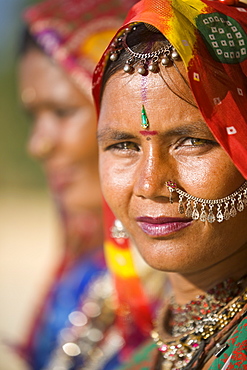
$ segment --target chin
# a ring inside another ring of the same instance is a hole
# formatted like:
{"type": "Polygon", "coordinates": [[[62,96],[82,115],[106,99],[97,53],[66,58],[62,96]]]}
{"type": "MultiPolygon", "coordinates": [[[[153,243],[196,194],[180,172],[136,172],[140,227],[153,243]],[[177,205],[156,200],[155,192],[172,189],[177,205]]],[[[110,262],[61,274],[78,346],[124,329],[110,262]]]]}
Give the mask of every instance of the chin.
{"type": "Polygon", "coordinates": [[[138,249],[140,254],[147,264],[153,268],[157,270],[169,272],[184,272],[188,270],[193,270],[192,264],[198,267],[197,263],[194,264],[192,262],[186,251],[179,248],[175,248],[174,243],[166,242],[163,240],[159,241],[154,241],[153,243],[149,243],[146,246],[145,243],[139,243],[140,247],[138,247],[138,243],[136,243],[138,249]]]}
{"type": "Polygon", "coordinates": [[[66,197],[60,196],[55,195],[54,200],[55,198],[55,201],[58,211],[62,212],[62,214],[71,215],[79,212],[77,210],[78,206],[74,203],[72,202],[67,200],[66,197]]]}
{"type": "Polygon", "coordinates": [[[66,198],[63,203],[63,207],[65,211],[68,215],[78,215],[84,211],[85,207],[81,205],[77,202],[66,201],[66,198]]]}

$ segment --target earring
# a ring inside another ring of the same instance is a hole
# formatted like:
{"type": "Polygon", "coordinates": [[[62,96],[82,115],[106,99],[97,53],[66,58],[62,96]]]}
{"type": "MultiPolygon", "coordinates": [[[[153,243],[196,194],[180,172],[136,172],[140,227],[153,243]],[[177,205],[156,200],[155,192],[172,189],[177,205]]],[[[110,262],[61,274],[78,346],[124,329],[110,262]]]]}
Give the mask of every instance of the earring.
{"type": "Polygon", "coordinates": [[[127,239],[128,237],[128,235],[124,228],[124,227],[120,220],[116,219],[112,228],[111,229],[111,234],[112,238],[117,239],[127,239]]]}
{"type": "Polygon", "coordinates": [[[176,183],[172,181],[167,181],[165,184],[170,192],[170,203],[173,203],[172,196],[172,192],[176,192],[179,196],[178,207],[178,212],[181,214],[185,213],[186,217],[191,218],[194,220],[198,220],[199,219],[204,222],[207,221],[210,223],[212,223],[216,221],[220,223],[221,222],[237,215],[237,212],[242,212],[247,205],[247,181],[244,182],[236,191],[229,195],[223,198],[215,199],[205,199],[196,197],[185,192],[178,188],[176,183]],[[185,198],[186,204],[183,204],[185,198]]]}

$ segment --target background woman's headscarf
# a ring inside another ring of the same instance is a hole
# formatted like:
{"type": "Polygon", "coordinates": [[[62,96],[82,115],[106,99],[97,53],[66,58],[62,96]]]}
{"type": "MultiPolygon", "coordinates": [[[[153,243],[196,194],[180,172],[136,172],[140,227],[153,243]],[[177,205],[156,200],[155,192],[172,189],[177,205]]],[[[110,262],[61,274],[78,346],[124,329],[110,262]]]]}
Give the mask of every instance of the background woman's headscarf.
{"type": "Polygon", "coordinates": [[[137,0],[90,0],[86,1],[78,0],[48,0],[39,3],[26,9],[23,17],[31,34],[43,50],[48,55],[60,65],[74,80],[79,86],[91,96],[91,89],[92,77],[95,66],[109,41],[121,25],[128,11],[137,0]]]}

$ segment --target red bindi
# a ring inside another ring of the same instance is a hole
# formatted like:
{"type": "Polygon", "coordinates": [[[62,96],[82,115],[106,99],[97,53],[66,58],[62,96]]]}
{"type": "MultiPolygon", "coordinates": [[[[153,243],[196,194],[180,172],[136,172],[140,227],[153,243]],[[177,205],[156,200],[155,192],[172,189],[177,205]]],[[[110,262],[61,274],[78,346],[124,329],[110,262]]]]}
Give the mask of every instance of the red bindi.
{"type": "Polygon", "coordinates": [[[144,136],[149,136],[149,135],[153,136],[158,134],[158,132],[156,131],[139,131],[140,134],[144,136]]]}

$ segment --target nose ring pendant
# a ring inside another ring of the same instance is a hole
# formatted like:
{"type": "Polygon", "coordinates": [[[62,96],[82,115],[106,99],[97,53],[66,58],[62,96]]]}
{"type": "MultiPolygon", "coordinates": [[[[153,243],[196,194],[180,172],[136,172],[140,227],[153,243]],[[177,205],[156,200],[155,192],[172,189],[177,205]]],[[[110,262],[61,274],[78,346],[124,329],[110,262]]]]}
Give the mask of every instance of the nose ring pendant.
{"type": "Polygon", "coordinates": [[[167,187],[170,193],[169,200],[172,205],[173,203],[172,194],[175,190],[177,188],[177,184],[175,182],[171,181],[167,181],[166,183],[165,181],[165,184],[167,187]]]}
{"type": "Polygon", "coordinates": [[[247,180],[234,192],[230,194],[223,198],[214,199],[210,199],[200,198],[192,195],[178,188],[176,183],[170,180],[164,183],[168,189],[170,193],[169,201],[172,205],[173,202],[172,197],[172,193],[175,191],[178,195],[178,212],[181,214],[185,213],[185,216],[194,220],[200,219],[201,221],[206,222],[212,223],[216,221],[220,223],[225,220],[229,220],[231,217],[235,217],[237,214],[237,212],[242,212],[247,205],[247,180]],[[185,200],[187,204],[183,204],[185,200]]]}

